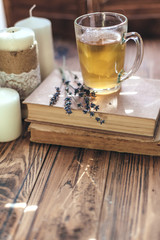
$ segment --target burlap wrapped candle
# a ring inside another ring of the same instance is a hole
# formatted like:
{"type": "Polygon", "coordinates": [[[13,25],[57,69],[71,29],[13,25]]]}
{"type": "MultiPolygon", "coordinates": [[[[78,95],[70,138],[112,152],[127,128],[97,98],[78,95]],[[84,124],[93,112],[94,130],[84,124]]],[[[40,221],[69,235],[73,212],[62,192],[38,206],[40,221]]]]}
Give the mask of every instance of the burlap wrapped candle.
{"type": "Polygon", "coordinates": [[[20,99],[23,100],[38,86],[41,80],[40,77],[40,70],[39,66],[38,57],[37,43],[35,40],[35,36],[34,32],[30,29],[17,27],[13,27],[1,30],[0,33],[0,87],[8,87],[17,90],[20,95],[20,99]]]}

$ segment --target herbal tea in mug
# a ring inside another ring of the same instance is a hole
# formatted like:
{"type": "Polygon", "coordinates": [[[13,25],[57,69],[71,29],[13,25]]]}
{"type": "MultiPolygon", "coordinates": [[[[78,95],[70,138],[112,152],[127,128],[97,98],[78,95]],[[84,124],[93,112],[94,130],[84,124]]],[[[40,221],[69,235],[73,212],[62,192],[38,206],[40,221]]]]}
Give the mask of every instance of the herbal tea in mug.
{"type": "Polygon", "coordinates": [[[117,91],[120,87],[120,82],[126,79],[136,72],[140,65],[142,60],[143,54],[143,43],[141,38],[138,33],[127,33],[127,18],[121,14],[111,13],[90,13],[92,14],[87,14],[80,17],[75,20],[75,29],[79,58],[82,74],[84,80],[84,84],[89,88],[99,93],[109,93],[117,91]],[[126,43],[130,39],[135,40],[137,47],[137,54],[133,65],[130,71],[127,74],[124,70],[125,53],[125,49],[126,43]]]}
{"type": "Polygon", "coordinates": [[[101,39],[97,40],[99,41],[94,40],[94,37],[91,37],[91,39],[86,41],[84,36],[84,40],[77,40],[77,43],[79,54],[80,63],[83,76],[85,80],[85,84],[91,88],[96,89],[110,89],[115,88],[115,87],[117,83],[117,73],[119,73],[123,68],[124,64],[125,48],[125,44],[121,44],[119,40],[120,36],[117,34],[113,34],[110,38],[109,40],[102,35],[101,39]]]}

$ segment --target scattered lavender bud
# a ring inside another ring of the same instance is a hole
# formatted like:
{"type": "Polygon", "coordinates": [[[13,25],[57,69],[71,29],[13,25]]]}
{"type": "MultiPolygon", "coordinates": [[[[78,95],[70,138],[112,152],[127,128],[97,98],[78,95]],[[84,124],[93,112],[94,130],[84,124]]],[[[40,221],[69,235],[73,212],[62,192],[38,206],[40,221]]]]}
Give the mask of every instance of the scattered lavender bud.
{"type": "Polygon", "coordinates": [[[91,103],[91,108],[94,108],[96,105],[93,103],[91,103]]]}
{"type": "Polygon", "coordinates": [[[101,118],[97,117],[95,118],[98,123],[100,120],[100,119],[101,118]]]}
{"type": "Polygon", "coordinates": [[[79,94],[79,89],[77,87],[74,92],[75,96],[78,92],[79,94]]]}
{"type": "Polygon", "coordinates": [[[96,111],[100,110],[99,109],[99,105],[96,105],[95,108],[96,111]]]}
{"type": "Polygon", "coordinates": [[[92,117],[96,114],[95,113],[91,111],[90,114],[91,118],[92,117]]]}
{"type": "Polygon", "coordinates": [[[85,109],[83,111],[84,114],[87,114],[88,111],[85,109]]]}
{"type": "Polygon", "coordinates": [[[104,122],[105,124],[105,120],[100,120],[100,121],[101,126],[104,122]]]}

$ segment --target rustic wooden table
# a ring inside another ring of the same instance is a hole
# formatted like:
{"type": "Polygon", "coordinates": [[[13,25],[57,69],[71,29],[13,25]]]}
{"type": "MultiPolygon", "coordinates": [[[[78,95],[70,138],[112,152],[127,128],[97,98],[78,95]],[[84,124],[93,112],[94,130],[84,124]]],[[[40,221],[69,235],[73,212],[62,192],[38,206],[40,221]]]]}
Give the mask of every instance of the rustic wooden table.
{"type": "MultiPolygon", "coordinates": [[[[40,240],[44,239],[49,240],[124,240],[133,239],[140,240],[160,240],[160,234],[160,157],[152,157],[140,155],[93,150],[59,146],[31,143],[29,139],[29,134],[27,131],[27,126],[24,126],[24,131],[22,136],[18,139],[9,143],[0,143],[0,240],[21,239],[40,240]]],[[[160,67],[159,69],[160,56],[159,52],[160,46],[160,40],[144,40],[145,53],[143,62],[137,74],[138,76],[153,78],[160,78],[160,67]]],[[[61,64],[62,58],[62,54],[66,56],[68,66],[77,70],[79,69],[76,50],[74,43],[60,40],[55,40],[55,57],[58,64],[61,64]]],[[[132,47],[128,49],[130,59],[132,60],[132,47]]]]}

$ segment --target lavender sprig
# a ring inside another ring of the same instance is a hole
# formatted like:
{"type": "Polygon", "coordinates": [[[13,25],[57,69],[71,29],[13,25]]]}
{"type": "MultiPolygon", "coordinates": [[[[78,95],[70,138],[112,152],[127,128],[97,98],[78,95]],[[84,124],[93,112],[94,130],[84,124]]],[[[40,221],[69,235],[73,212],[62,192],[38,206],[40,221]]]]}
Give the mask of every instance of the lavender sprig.
{"type": "MultiPolygon", "coordinates": [[[[72,110],[71,108],[72,104],[72,100],[74,100],[75,101],[78,108],[81,109],[84,114],[88,114],[91,116],[89,117],[94,117],[97,122],[101,124],[105,123],[105,120],[101,119],[100,117],[96,117],[95,114],[99,109],[99,106],[92,102],[96,97],[96,93],[93,91],[91,91],[85,87],[82,83],[79,82],[79,80],[78,76],[70,71],[70,73],[74,80],[77,86],[78,87],[74,87],[70,84],[70,80],[66,77],[64,70],[61,68],[59,69],[61,76],[62,82],[65,86],[65,92],[66,96],[64,100],[64,108],[67,114],[72,114],[72,110]]],[[[56,88],[56,92],[52,97],[50,100],[50,104],[51,106],[55,104],[58,100],[58,98],[60,94],[60,89],[58,88],[56,88]]]]}
{"type": "Polygon", "coordinates": [[[49,105],[52,106],[58,101],[60,93],[60,88],[58,87],[56,87],[56,93],[52,95],[52,98],[51,96],[49,105]]]}

